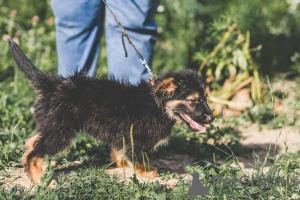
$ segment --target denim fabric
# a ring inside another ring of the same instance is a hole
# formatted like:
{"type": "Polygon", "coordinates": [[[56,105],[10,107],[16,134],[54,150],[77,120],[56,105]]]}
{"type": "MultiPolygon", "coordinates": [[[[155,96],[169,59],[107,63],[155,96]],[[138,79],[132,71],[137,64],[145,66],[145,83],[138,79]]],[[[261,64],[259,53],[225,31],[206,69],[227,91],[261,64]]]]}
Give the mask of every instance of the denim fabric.
{"type": "MultiPolygon", "coordinates": [[[[128,57],[125,56],[121,37],[122,33],[110,13],[105,7],[104,3],[100,0],[52,0],[51,2],[53,11],[55,16],[56,34],[56,40],[58,56],[58,73],[63,76],[67,76],[82,71],[86,71],[89,76],[94,76],[98,61],[100,37],[103,31],[103,23],[105,17],[105,28],[107,59],[109,73],[119,80],[123,78],[127,79],[133,84],[137,83],[142,79],[148,79],[149,75],[144,67],[140,62],[133,48],[126,40],[125,44],[128,52],[128,57]],[[104,16],[104,9],[106,14],[104,16]]],[[[156,40],[156,25],[154,21],[154,15],[158,6],[159,0],[106,0],[107,4],[125,29],[135,46],[151,67],[153,52],[153,47],[156,40]]]]}

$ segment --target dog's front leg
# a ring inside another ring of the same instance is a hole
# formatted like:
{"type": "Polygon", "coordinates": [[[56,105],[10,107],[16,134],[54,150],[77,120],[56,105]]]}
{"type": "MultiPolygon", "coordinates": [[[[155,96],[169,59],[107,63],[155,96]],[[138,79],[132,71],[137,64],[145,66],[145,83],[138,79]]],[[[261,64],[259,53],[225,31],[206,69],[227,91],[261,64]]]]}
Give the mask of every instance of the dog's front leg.
{"type": "MultiPolygon", "coordinates": [[[[131,156],[130,153],[130,152],[124,155],[123,156],[123,151],[122,149],[118,150],[117,148],[113,147],[111,153],[111,161],[114,162],[115,162],[117,167],[123,167],[123,163],[124,165],[124,167],[136,168],[136,172],[142,177],[153,178],[158,176],[157,169],[157,168],[147,165],[149,164],[144,164],[140,161],[140,162],[137,161],[133,164],[127,157],[127,156],[131,156]]],[[[140,160],[142,159],[138,159],[140,160]]]]}
{"type": "Polygon", "coordinates": [[[157,168],[151,166],[146,164],[144,166],[143,162],[142,164],[138,164],[136,168],[136,171],[140,176],[150,178],[154,178],[158,176],[157,168]]]}

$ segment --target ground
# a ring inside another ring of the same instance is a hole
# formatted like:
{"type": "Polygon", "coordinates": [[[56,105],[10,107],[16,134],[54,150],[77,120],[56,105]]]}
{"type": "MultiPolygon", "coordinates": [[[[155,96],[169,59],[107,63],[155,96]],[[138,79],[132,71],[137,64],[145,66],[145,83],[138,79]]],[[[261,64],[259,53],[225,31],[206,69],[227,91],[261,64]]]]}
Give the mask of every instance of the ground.
{"type": "MultiPolygon", "coordinates": [[[[241,145],[258,155],[260,160],[264,159],[270,144],[271,146],[270,157],[274,156],[274,149],[276,145],[277,155],[284,153],[284,142],[286,139],[286,134],[282,129],[270,130],[264,127],[260,132],[257,125],[253,125],[245,129],[241,130],[243,138],[240,140],[241,145]]],[[[151,165],[160,168],[168,167],[173,172],[177,172],[181,177],[185,177],[187,175],[184,170],[185,164],[187,165],[195,163],[195,158],[184,154],[176,154],[164,153],[158,158],[150,160],[151,165]]],[[[24,172],[23,168],[19,168],[11,172],[10,178],[0,176],[0,179],[4,186],[12,186],[18,184],[25,188],[29,189],[32,185],[31,182],[24,172]]],[[[300,137],[299,130],[292,127],[286,127],[287,132],[288,130],[287,139],[288,152],[297,152],[300,148],[300,143],[299,145],[300,137]]],[[[240,166],[248,173],[252,172],[254,162],[252,153],[244,153],[242,154],[238,151],[234,153],[240,162],[240,166]]],[[[163,180],[158,177],[147,181],[154,181],[158,180],[161,184],[166,184],[169,188],[174,188],[179,179],[173,179],[163,180]]],[[[120,175],[120,181],[125,181],[124,176],[124,168],[114,168],[112,167],[105,170],[108,174],[116,174],[120,175]]],[[[125,169],[126,179],[129,180],[129,177],[132,176],[133,170],[129,169],[125,169]]],[[[81,165],[78,161],[69,165],[81,165]]],[[[140,181],[145,181],[145,178],[139,178],[140,181]]],[[[268,171],[268,166],[266,166],[264,171],[268,171]]],[[[221,159],[216,162],[222,162],[221,159]]],[[[55,182],[51,183],[55,185],[55,182]]]]}

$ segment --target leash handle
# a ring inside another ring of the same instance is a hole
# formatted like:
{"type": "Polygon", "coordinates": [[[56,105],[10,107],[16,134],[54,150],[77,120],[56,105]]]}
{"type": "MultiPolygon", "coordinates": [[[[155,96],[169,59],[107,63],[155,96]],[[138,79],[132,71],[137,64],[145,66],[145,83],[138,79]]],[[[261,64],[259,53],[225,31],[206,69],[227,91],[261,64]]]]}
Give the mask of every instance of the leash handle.
{"type": "Polygon", "coordinates": [[[131,44],[134,49],[142,64],[147,70],[148,73],[150,77],[150,81],[152,81],[156,79],[158,77],[154,74],[153,73],[145,59],[142,56],[138,51],[132,42],[127,33],[112,11],[110,9],[105,0],[102,0],[103,2],[106,6],[110,12],[114,19],[117,24],[121,30],[122,32],[122,42],[125,53],[125,56],[126,58],[128,54],[125,46],[124,37],[126,37],[129,43],[130,44],[131,44]]]}

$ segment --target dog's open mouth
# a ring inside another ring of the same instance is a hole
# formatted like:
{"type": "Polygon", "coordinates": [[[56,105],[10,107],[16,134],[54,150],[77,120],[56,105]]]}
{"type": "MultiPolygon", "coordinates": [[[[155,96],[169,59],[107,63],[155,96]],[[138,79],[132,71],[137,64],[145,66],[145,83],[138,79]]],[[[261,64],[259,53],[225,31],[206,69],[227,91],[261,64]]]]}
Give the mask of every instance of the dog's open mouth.
{"type": "Polygon", "coordinates": [[[183,113],[180,113],[181,117],[188,123],[190,124],[191,128],[195,129],[193,130],[197,130],[201,133],[204,133],[206,130],[205,126],[203,125],[205,124],[200,124],[191,119],[189,116],[183,113]]]}

